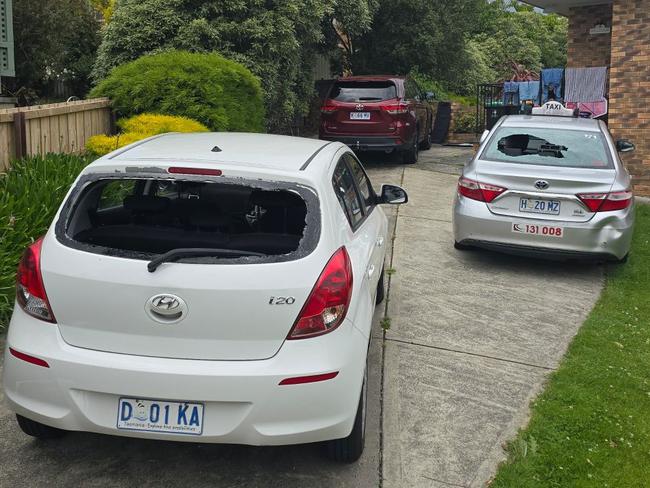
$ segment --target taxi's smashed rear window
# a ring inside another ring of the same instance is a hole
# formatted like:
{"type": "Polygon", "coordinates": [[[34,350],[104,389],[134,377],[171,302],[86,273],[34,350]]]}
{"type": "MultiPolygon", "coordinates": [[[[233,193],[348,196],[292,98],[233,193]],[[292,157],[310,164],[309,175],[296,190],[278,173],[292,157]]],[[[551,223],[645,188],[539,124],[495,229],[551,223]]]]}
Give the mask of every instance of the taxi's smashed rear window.
{"type": "Polygon", "coordinates": [[[481,159],[500,162],[565,167],[600,169],[613,169],[613,162],[606,144],[605,138],[600,132],[556,129],[502,127],[495,132],[482,154],[481,159]]]}

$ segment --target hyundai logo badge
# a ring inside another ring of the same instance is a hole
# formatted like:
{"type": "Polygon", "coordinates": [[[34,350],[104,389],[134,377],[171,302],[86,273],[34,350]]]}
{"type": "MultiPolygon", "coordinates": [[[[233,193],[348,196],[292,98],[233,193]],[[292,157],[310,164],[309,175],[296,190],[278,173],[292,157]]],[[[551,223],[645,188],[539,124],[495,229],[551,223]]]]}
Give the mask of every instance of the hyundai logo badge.
{"type": "Polygon", "coordinates": [[[187,307],[183,299],[177,296],[169,294],[160,294],[152,297],[148,300],[145,309],[149,316],[154,320],[161,323],[174,323],[180,321],[184,316],[187,310],[187,307]]]}

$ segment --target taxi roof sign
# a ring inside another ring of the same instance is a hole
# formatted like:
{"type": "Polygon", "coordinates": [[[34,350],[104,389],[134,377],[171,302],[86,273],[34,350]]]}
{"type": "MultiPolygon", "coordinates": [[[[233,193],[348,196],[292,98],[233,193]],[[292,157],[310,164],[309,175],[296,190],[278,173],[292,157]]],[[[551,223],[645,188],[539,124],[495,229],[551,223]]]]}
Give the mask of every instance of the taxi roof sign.
{"type": "Polygon", "coordinates": [[[540,107],[536,107],[532,108],[532,115],[554,116],[569,117],[576,117],[580,114],[575,110],[567,108],[559,102],[552,100],[547,102],[540,107]]]}

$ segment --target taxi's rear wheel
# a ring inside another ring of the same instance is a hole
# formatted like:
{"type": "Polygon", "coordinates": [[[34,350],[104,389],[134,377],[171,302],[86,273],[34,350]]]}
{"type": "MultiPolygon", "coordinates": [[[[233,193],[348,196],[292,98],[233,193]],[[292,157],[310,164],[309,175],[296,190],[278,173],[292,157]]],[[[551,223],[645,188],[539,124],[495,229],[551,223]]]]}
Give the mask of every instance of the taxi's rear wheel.
{"type": "Polygon", "coordinates": [[[367,404],[368,374],[368,368],[366,366],[360,399],[352,431],[348,437],[327,442],[327,454],[329,458],[335,461],[345,463],[354,463],[360,458],[363,452],[365,443],[366,411],[367,404]]]}
{"type": "Polygon", "coordinates": [[[472,249],[472,247],[468,245],[460,243],[456,241],[454,241],[454,249],[464,251],[472,249]]]}
{"type": "Polygon", "coordinates": [[[616,263],[619,264],[624,264],[628,262],[629,256],[631,254],[627,253],[623,258],[617,260],[616,263]]]}
{"type": "Polygon", "coordinates": [[[24,433],[30,436],[45,440],[48,439],[54,439],[62,437],[66,434],[66,431],[49,426],[40,423],[17,414],[15,415],[19,426],[24,433]]]}

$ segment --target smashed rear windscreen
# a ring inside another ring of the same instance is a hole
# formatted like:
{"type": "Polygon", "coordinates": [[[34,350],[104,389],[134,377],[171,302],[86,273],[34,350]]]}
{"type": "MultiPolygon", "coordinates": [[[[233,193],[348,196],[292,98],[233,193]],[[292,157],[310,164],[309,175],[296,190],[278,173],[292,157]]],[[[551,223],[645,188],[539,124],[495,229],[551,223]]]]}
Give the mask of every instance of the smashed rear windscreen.
{"type": "Polygon", "coordinates": [[[320,225],[317,199],[313,192],[298,185],[287,183],[208,182],[197,179],[180,180],[174,179],[110,177],[93,179],[89,176],[90,182],[80,184],[67,203],[57,228],[57,236],[67,244],[77,248],[105,254],[144,259],[181,249],[215,250],[200,260],[221,259],[251,261],[274,261],[295,259],[312,251],[318,240],[320,225]]]}
{"type": "Polygon", "coordinates": [[[341,81],[334,84],[330,93],[330,98],[342,102],[367,102],[380,101],[392,99],[397,97],[397,90],[395,85],[391,82],[345,82],[341,81]]]}
{"type": "Polygon", "coordinates": [[[499,162],[565,167],[589,168],[594,169],[608,169],[613,168],[613,162],[609,154],[605,139],[601,133],[584,131],[553,129],[502,127],[495,132],[482,155],[482,159],[499,162]]]}

